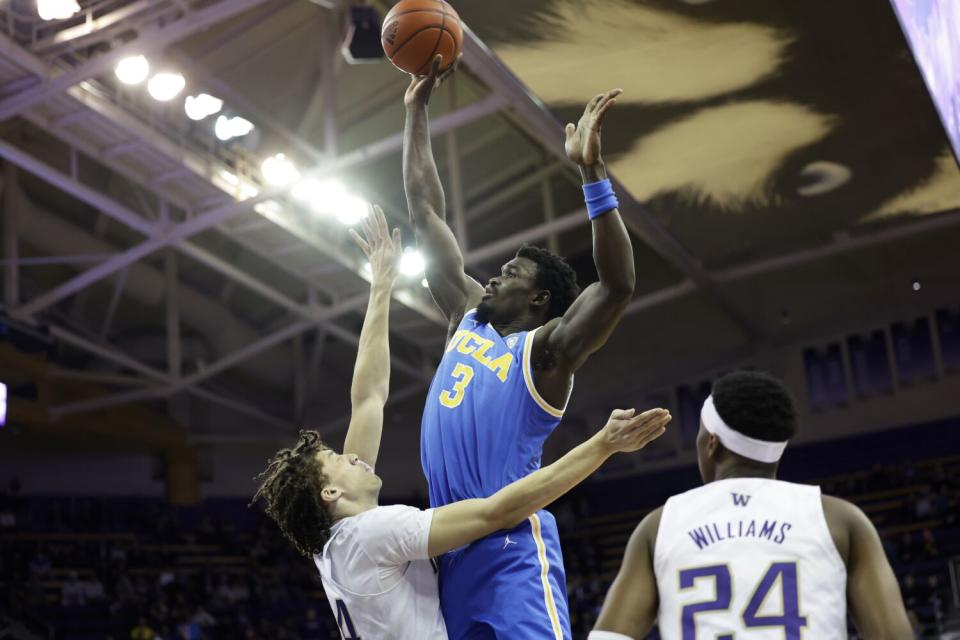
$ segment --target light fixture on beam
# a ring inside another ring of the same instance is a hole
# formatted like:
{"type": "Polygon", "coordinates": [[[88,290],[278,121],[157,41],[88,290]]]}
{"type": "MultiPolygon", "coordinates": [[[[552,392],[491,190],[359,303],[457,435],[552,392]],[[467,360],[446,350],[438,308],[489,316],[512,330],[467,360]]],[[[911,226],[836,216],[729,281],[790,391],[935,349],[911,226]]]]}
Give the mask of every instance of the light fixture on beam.
{"type": "Polygon", "coordinates": [[[185,101],[184,107],[186,115],[192,120],[199,121],[204,119],[219,112],[223,106],[223,100],[205,93],[202,93],[195,96],[188,96],[185,101]]]}
{"type": "Polygon", "coordinates": [[[298,180],[300,174],[293,162],[286,158],[283,153],[279,153],[264,160],[261,166],[261,172],[267,183],[276,186],[286,186],[292,184],[298,180]]]}
{"type": "Polygon", "coordinates": [[[44,20],[63,20],[71,17],[81,10],[80,5],[74,0],[37,0],[37,9],[39,17],[44,20]]]}
{"type": "Polygon", "coordinates": [[[218,139],[222,141],[227,141],[233,138],[242,137],[253,131],[254,127],[253,123],[239,116],[229,117],[222,115],[217,118],[214,129],[215,134],[218,139]]]}
{"type": "Polygon", "coordinates": [[[401,257],[399,268],[402,275],[413,276],[420,275],[424,272],[425,262],[422,254],[418,250],[410,249],[406,249],[401,257]]]}
{"type": "Polygon", "coordinates": [[[148,77],[150,68],[148,60],[142,55],[125,57],[117,63],[115,70],[115,75],[122,83],[130,85],[136,85],[141,83],[148,77]]]}
{"type": "Polygon", "coordinates": [[[174,72],[162,72],[154,75],[148,82],[148,91],[154,99],[163,102],[169,101],[176,97],[184,88],[186,83],[185,79],[181,74],[174,72]]]}

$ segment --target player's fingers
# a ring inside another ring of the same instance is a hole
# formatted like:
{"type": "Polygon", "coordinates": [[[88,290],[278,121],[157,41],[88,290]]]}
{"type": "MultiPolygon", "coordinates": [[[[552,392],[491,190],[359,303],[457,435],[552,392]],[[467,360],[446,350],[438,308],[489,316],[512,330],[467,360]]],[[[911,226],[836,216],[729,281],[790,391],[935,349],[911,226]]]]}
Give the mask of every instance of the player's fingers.
{"type": "Polygon", "coordinates": [[[565,127],[565,134],[567,141],[575,134],[576,130],[576,126],[572,123],[568,123],[565,127]]]}
{"type": "Polygon", "coordinates": [[[452,64],[447,67],[440,75],[438,79],[438,83],[444,81],[449,77],[456,71],[459,66],[460,61],[462,57],[462,53],[457,55],[457,57],[452,64]]]}
{"type": "Polygon", "coordinates": [[[368,215],[361,219],[361,223],[364,234],[369,243],[376,243],[377,239],[376,231],[371,219],[373,214],[368,213],[368,215]]]}
{"type": "Polygon", "coordinates": [[[431,63],[431,68],[429,73],[429,77],[434,80],[437,80],[439,76],[439,71],[442,63],[443,57],[441,54],[437,54],[433,59],[431,63]]]}
{"type": "Polygon", "coordinates": [[[379,206],[374,204],[373,207],[374,215],[379,237],[385,240],[389,237],[390,233],[384,212],[379,206]]]}
{"type": "Polygon", "coordinates": [[[630,422],[634,424],[646,424],[652,422],[661,417],[670,414],[665,409],[659,408],[655,408],[643,412],[635,416],[630,422]]]}
{"type": "Polygon", "coordinates": [[[618,101],[614,98],[609,100],[599,107],[595,114],[595,118],[598,126],[601,124],[607,111],[618,101]]]}
{"type": "Polygon", "coordinates": [[[370,256],[370,248],[368,244],[354,229],[350,229],[349,233],[351,237],[354,241],[361,249],[365,255],[370,256]]]}
{"type": "Polygon", "coordinates": [[[398,250],[401,245],[401,233],[399,228],[394,228],[392,235],[394,245],[398,250]]]}
{"type": "Polygon", "coordinates": [[[588,113],[594,109],[595,109],[599,102],[603,99],[606,94],[601,93],[594,96],[587,104],[585,109],[585,113],[588,113]]]}
{"type": "Polygon", "coordinates": [[[614,409],[611,413],[610,420],[626,420],[634,416],[636,410],[632,408],[628,409],[614,409]]]}

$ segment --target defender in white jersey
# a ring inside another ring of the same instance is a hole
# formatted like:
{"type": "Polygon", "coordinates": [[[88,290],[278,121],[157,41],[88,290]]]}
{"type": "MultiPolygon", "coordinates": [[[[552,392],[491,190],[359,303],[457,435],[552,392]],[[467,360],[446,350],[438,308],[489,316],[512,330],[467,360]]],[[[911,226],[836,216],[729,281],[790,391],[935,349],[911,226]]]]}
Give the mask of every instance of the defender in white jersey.
{"type": "MultiPolygon", "coordinates": [[[[267,511],[298,550],[312,558],[319,569],[324,588],[344,639],[440,640],[448,637],[439,602],[436,568],[430,559],[503,529],[512,528],[581,482],[615,452],[637,450],[663,433],[671,415],[658,408],[638,415],[632,410],[615,410],[602,430],[556,462],[513,483],[488,498],[465,500],[425,511],[409,506],[377,506],[382,482],[373,469],[378,456],[389,381],[388,321],[390,294],[401,249],[399,234],[395,229],[391,238],[382,212],[377,207],[364,223],[365,240],[352,231],[353,238],[370,259],[372,275],[370,302],[362,328],[351,393],[353,409],[342,455],[324,445],[315,431],[303,431],[296,446],[278,451],[261,477],[262,485],[253,499],[265,498],[267,511]]],[[[516,543],[506,535],[503,548],[516,543]]]]}
{"type": "Polygon", "coordinates": [[[779,460],[797,425],[796,410],[788,391],[778,380],[758,372],[738,371],[717,379],[703,408],[697,441],[698,461],[704,486],[673,497],[643,520],[629,541],[621,568],[608,594],[590,640],[627,640],[646,637],[656,620],[662,640],[839,640],[847,638],[847,602],[863,639],[904,640],[913,638],[899,588],[874,527],[859,508],[846,501],[820,494],[820,488],[775,480],[779,460]]]}

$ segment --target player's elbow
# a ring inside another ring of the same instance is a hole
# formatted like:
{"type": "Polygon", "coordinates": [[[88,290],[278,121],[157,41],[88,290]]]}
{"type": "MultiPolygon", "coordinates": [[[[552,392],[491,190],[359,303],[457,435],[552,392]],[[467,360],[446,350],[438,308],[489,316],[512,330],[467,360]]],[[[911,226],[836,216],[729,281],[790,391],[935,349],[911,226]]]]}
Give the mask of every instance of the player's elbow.
{"type": "Polygon", "coordinates": [[[612,303],[621,304],[626,305],[632,298],[634,293],[636,282],[635,270],[632,267],[617,274],[616,277],[608,278],[601,283],[608,299],[612,303]]]}
{"type": "Polygon", "coordinates": [[[516,509],[511,507],[504,498],[498,494],[484,500],[484,517],[491,531],[496,531],[513,528],[523,521],[526,517],[526,513],[521,513],[516,509]]]}

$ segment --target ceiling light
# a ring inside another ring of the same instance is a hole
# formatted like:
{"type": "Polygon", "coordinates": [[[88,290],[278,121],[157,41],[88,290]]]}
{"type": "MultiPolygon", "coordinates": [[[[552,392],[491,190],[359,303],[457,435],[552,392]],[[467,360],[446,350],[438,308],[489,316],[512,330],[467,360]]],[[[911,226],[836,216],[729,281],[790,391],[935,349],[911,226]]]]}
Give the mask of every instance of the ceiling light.
{"type": "Polygon", "coordinates": [[[197,121],[202,120],[207,117],[217,113],[223,108],[223,101],[206,93],[202,93],[196,96],[187,96],[184,107],[186,115],[191,119],[197,121]]]}
{"type": "Polygon", "coordinates": [[[366,217],[369,212],[369,204],[363,200],[355,196],[347,195],[337,206],[334,212],[338,220],[345,225],[351,226],[357,223],[366,217]]]}
{"type": "Polygon", "coordinates": [[[313,178],[306,178],[295,185],[291,193],[294,198],[318,213],[325,214],[334,214],[338,208],[342,206],[344,201],[350,197],[343,185],[338,180],[320,180],[313,178]]]}
{"type": "Polygon", "coordinates": [[[278,202],[271,200],[266,201],[255,204],[254,206],[254,210],[262,215],[269,217],[273,216],[274,217],[280,215],[282,212],[282,207],[278,202]]]}
{"type": "Polygon", "coordinates": [[[226,141],[236,137],[241,137],[247,135],[254,129],[254,125],[249,121],[239,116],[229,117],[221,115],[217,119],[215,125],[215,134],[219,140],[226,141]]]}
{"type": "Polygon", "coordinates": [[[155,75],[148,81],[148,91],[153,98],[159,101],[167,101],[171,100],[179,94],[184,88],[186,83],[184,78],[181,74],[173,72],[163,72],[155,75]]]}
{"type": "Polygon", "coordinates": [[[918,281],[913,281],[912,286],[913,291],[918,292],[921,288],[921,283],[918,281]]]}
{"type": "Polygon", "coordinates": [[[425,265],[424,259],[421,253],[417,250],[407,249],[403,254],[401,258],[399,267],[402,274],[410,276],[418,275],[423,273],[425,265]]]}
{"type": "Polygon", "coordinates": [[[291,195],[296,199],[317,213],[327,215],[334,215],[343,224],[351,226],[357,223],[369,214],[369,204],[364,200],[350,193],[343,184],[334,179],[320,180],[313,178],[306,178],[297,184],[292,190],[291,195]]]}
{"type": "Polygon", "coordinates": [[[255,197],[259,194],[259,189],[251,183],[243,181],[239,186],[238,191],[238,196],[241,201],[244,200],[255,197]]]}
{"type": "Polygon", "coordinates": [[[265,159],[261,165],[261,172],[265,180],[270,184],[276,186],[284,186],[289,185],[295,182],[299,179],[299,173],[294,164],[281,153],[280,153],[265,159]]]}
{"type": "Polygon", "coordinates": [[[429,284],[426,278],[425,278],[421,280],[421,286],[424,288],[429,288],[429,284]]]}
{"type": "Polygon", "coordinates": [[[126,84],[133,85],[142,83],[148,77],[150,65],[147,59],[142,55],[137,55],[124,58],[115,66],[115,74],[120,81],[126,84]]]}
{"type": "Polygon", "coordinates": [[[75,0],[37,0],[37,9],[39,17],[44,20],[61,20],[69,18],[79,12],[81,8],[75,0]]]}

